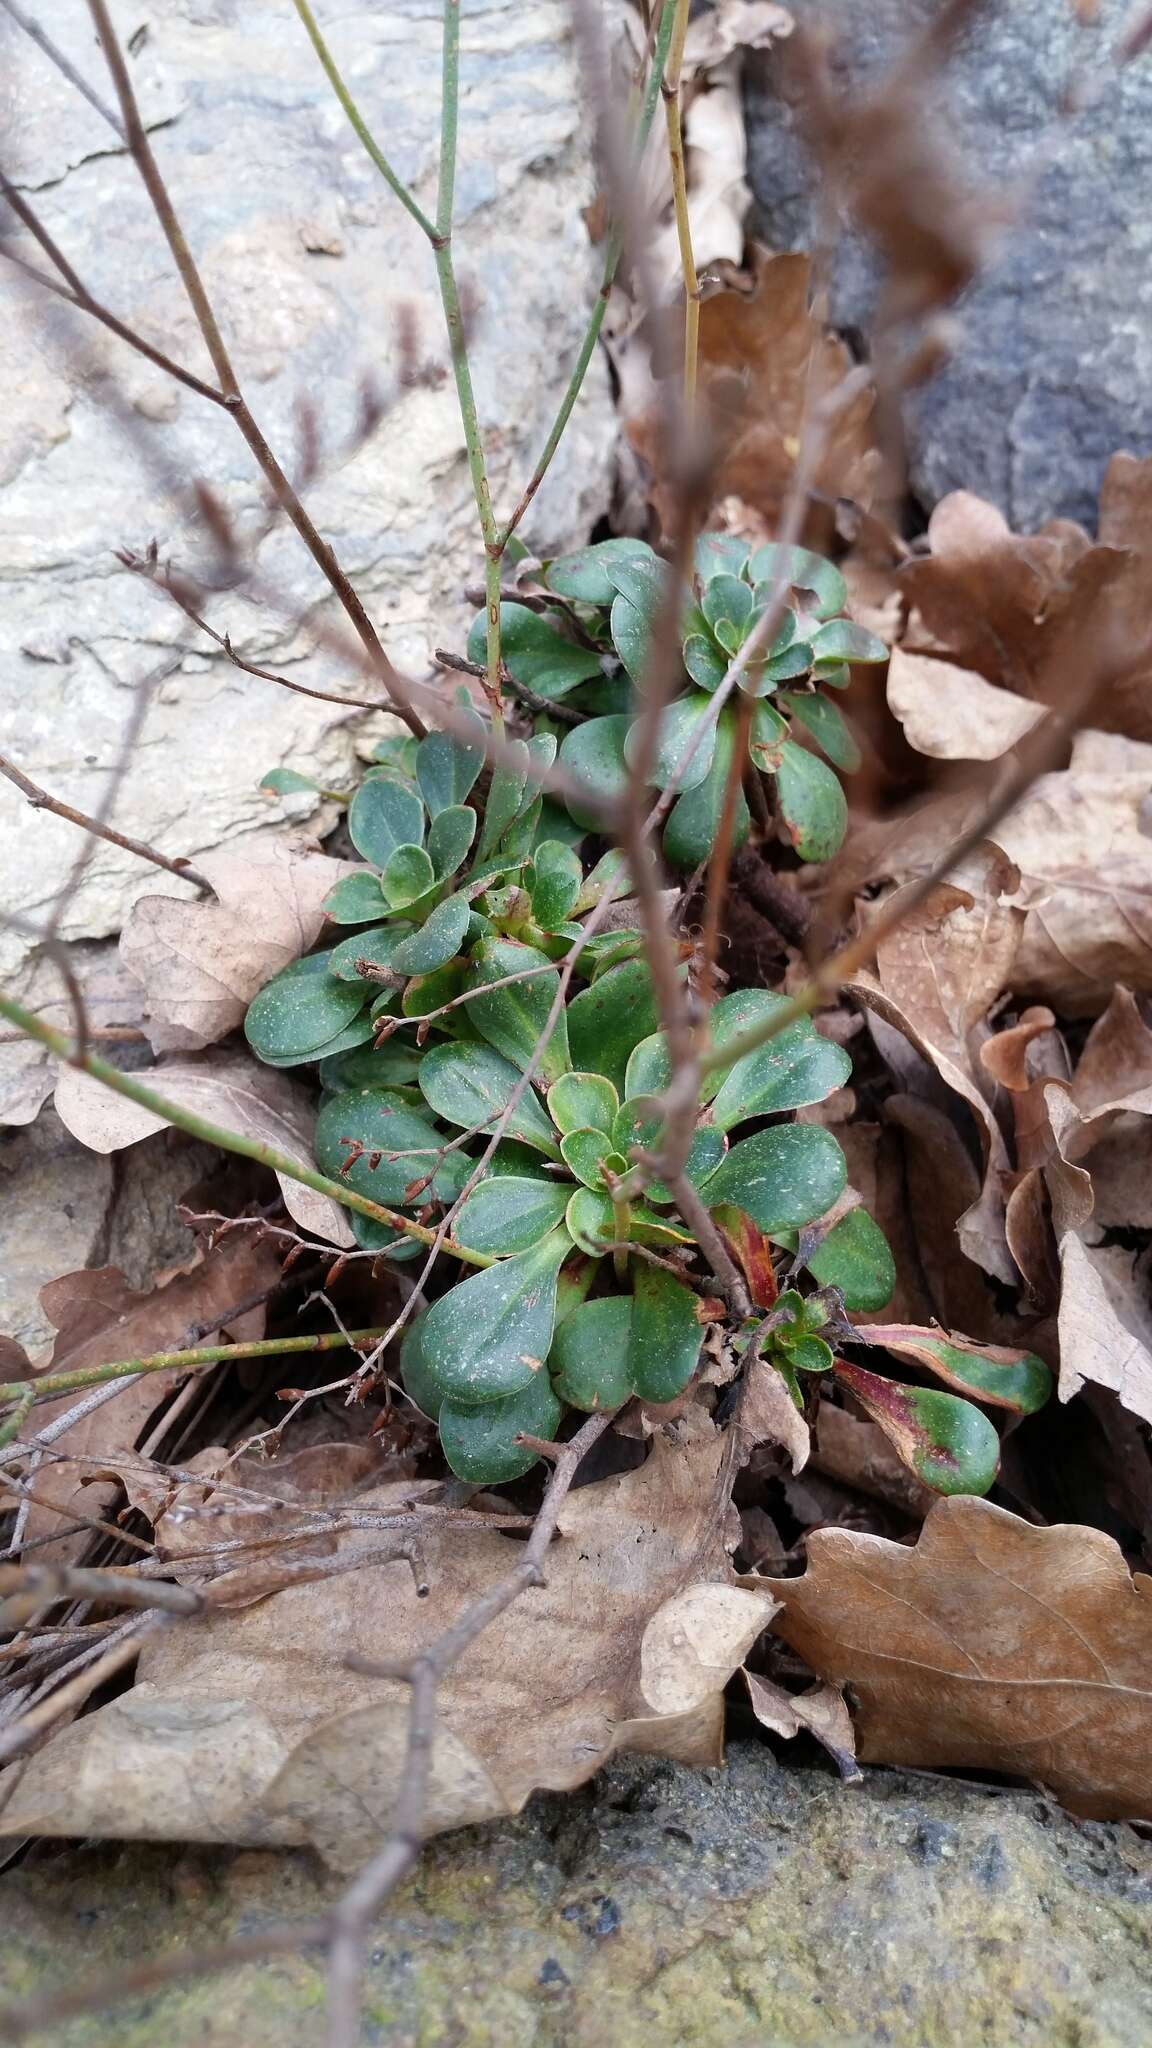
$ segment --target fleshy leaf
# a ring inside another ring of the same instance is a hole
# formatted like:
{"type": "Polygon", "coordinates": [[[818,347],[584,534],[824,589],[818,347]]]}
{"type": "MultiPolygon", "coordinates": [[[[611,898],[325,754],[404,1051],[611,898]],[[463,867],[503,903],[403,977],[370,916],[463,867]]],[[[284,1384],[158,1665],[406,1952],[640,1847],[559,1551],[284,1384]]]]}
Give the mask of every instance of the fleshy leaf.
{"type": "Polygon", "coordinates": [[[609,579],[608,571],[610,563],[637,558],[653,558],[653,552],[645,541],[625,537],[614,537],[557,558],[550,563],[542,580],[559,595],[582,602],[599,605],[611,605],[616,587],[609,579]]]}
{"type": "Polygon", "coordinates": [[[365,981],[371,981],[371,976],[362,976],[357,963],[362,961],[368,966],[383,969],[389,968],[393,954],[411,929],[408,925],[393,923],[355,932],[336,946],[329,955],[329,971],[343,981],[359,983],[363,994],[365,981]]]}
{"type": "Polygon", "coordinates": [[[366,993],[363,983],[354,984],[338,979],[328,972],[329,954],[320,954],[290,964],[261,989],[246,1012],[245,1035],[253,1051],[265,1061],[293,1062],[308,1058],[340,1034],[356,1018],[364,1004],[366,993]]]}
{"type": "Polygon", "coordinates": [[[1053,1388],[1050,1370],[1038,1356],[1025,1350],[982,1344],[956,1333],[910,1325],[869,1325],[867,1338],[902,1356],[911,1357],[951,1388],[1019,1415],[1032,1414],[1046,1404],[1053,1388]]]}
{"type": "MultiPolygon", "coordinates": [[[[693,691],[666,708],[661,717],[656,754],[649,778],[654,786],[663,790],[673,778],[688,748],[690,739],[700,717],[708,708],[708,696],[693,691]]],[[[679,786],[686,792],[695,788],[706,778],[711,767],[715,743],[715,728],[710,727],[702,737],[682,778],[679,786]]],[[[635,765],[642,727],[637,723],[632,726],[625,745],[625,758],[630,767],[635,765]]]]}
{"type": "Polygon", "coordinates": [[[405,734],[389,734],[377,741],[373,747],[372,758],[374,763],[389,770],[394,776],[403,781],[410,782],[414,776],[418,743],[413,736],[405,734]]]}
{"type": "Polygon", "coordinates": [[[773,1262],[771,1241],[745,1212],[733,1206],[725,1205],[712,1210],[712,1216],[731,1254],[742,1271],[753,1305],[770,1310],[777,1302],[778,1290],[773,1262]]]}
{"type": "Polygon", "coordinates": [[[607,1077],[620,1092],[624,1086],[628,1058],[639,1041],[654,1030],[658,1022],[657,1004],[646,960],[629,959],[611,969],[567,1005],[568,1041],[572,1056],[571,1065],[578,1071],[597,1072],[607,1077]]]}
{"type": "Polygon", "coordinates": [[[1000,1446],[995,1428],[981,1410],[955,1395],[898,1385],[837,1357],[834,1367],[836,1382],[847,1388],[888,1438],[904,1463],[927,1485],[942,1494],[986,1494],[997,1476],[1000,1446]]]}
{"type": "Polygon", "coordinates": [[[420,742],[416,751],[415,774],[430,817],[433,821],[445,810],[462,807],[475,784],[484,762],[486,734],[483,722],[476,713],[461,708],[460,714],[475,732],[475,740],[469,744],[447,732],[433,732],[420,742]]]}
{"type": "Polygon", "coordinates": [[[830,761],[846,773],[853,773],[861,766],[862,754],[854,735],[839,706],[818,692],[793,692],[782,694],[778,701],[810,731],[830,761]]]}
{"type": "MultiPolygon", "coordinates": [[[[413,977],[404,989],[401,1004],[402,1014],[407,1017],[422,1017],[457,999],[463,992],[469,966],[463,958],[454,958],[441,967],[423,975],[413,977]]],[[[440,1028],[452,1035],[462,1034],[473,1039],[476,1035],[467,1020],[466,1007],[462,1007],[440,1020],[440,1028]]]]}
{"type": "Polygon", "coordinates": [[[845,618],[831,618],[818,630],[813,642],[816,658],[821,663],[841,661],[862,664],[879,664],[888,661],[890,650],[884,642],[866,629],[845,618]]]}
{"type": "MultiPolygon", "coordinates": [[[[529,968],[540,969],[533,976],[474,999],[468,1006],[473,1025],[496,1050],[524,1070],[534,1055],[559,988],[559,976],[543,952],[513,940],[485,940],[477,950],[468,985],[474,989],[529,968]]],[[[568,1030],[562,1009],[536,1068],[543,1084],[549,1084],[570,1068],[568,1030]]]]}
{"type": "Polygon", "coordinates": [[[328,894],[323,906],[327,916],[337,924],[361,924],[374,922],[384,917],[388,909],[377,874],[367,870],[343,877],[328,894]]]}
{"type": "Polygon", "coordinates": [[[457,872],[470,850],[478,823],[476,812],[465,804],[442,809],[433,820],[428,832],[427,848],[436,881],[444,881],[457,872]]]}
{"type": "Polygon", "coordinates": [[[620,1295],[585,1302],[575,1308],[558,1328],[548,1362],[553,1387],[561,1399],[585,1413],[618,1408],[632,1395],[628,1355],[632,1302],[628,1296],[620,1295]]]}
{"type": "MultiPolygon", "coordinates": [[[[606,1247],[617,1241],[615,1216],[610,1196],[582,1186],[571,1196],[566,1213],[566,1227],[579,1248],[593,1256],[600,1256],[606,1247]]],[[[692,1242],[690,1233],[670,1220],[663,1219],[640,1202],[631,1205],[629,1237],[639,1243],[668,1247],[692,1242]]]]}
{"type": "MultiPolygon", "coordinates": [[[[452,1125],[465,1129],[489,1130],[498,1120],[522,1077],[515,1066],[486,1044],[442,1044],[430,1048],[420,1061],[419,1087],[432,1110],[452,1125]]],[[[506,1135],[553,1159],[560,1158],[555,1134],[532,1087],[526,1088],[506,1127],[506,1135]]]]}
{"type": "Polygon", "coordinates": [[[490,854],[519,813],[527,789],[530,758],[526,744],[519,739],[507,742],[505,759],[493,769],[484,815],[484,820],[478,850],[481,859],[490,854]]]}
{"type": "Polygon", "coordinates": [[[624,596],[618,594],[613,600],[610,616],[610,630],[614,648],[629,676],[637,685],[642,681],[651,643],[651,626],[646,615],[624,596]]]}
{"type": "Polygon", "coordinates": [[[579,896],[572,912],[578,916],[597,905],[610,887],[616,900],[623,900],[633,893],[625,856],[619,849],[612,848],[601,857],[583,880],[579,896]]]}
{"type": "Polygon", "coordinates": [[[516,1442],[522,1433],[546,1442],[554,1439],[562,1417],[563,1409],[544,1372],[522,1391],[503,1400],[474,1408],[448,1398],[440,1405],[439,1426],[442,1449],[453,1472],[467,1483],[488,1486],[508,1483],[526,1474],[538,1460],[538,1453],[516,1442]]]}
{"type": "MultiPolygon", "coordinates": [[[[601,675],[601,659],[596,651],[579,645],[564,634],[548,617],[513,602],[506,602],[501,605],[501,656],[514,679],[540,695],[557,702],[583,681],[601,675]]],[[[476,616],[468,635],[468,656],[472,661],[485,661],[487,632],[485,613],[476,616]]]]}
{"type": "Polygon", "coordinates": [[[621,554],[609,560],[606,566],[607,575],[614,588],[638,611],[651,627],[668,588],[669,566],[650,549],[645,553],[621,554]]]}
{"type": "Polygon", "coordinates": [[[533,857],[533,877],[530,887],[533,915],[538,925],[544,930],[553,931],[570,917],[580,892],[582,880],[582,867],[578,856],[571,848],[556,841],[546,841],[535,849],[533,857]]]}
{"type": "MultiPolygon", "coordinates": [[[[745,1119],[783,1112],[823,1101],[846,1082],[851,1073],[851,1059],[842,1048],[819,1034],[809,1019],[801,1018],[788,1025],[758,1049],[744,1056],[726,1074],[712,1104],[712,1120],[720,1131],[728,1131],[745,1119]]],[[[750,989],[724,999],[715,1008],[724,1011],[725,1022],[738,1018],[738,1025],[726,1034],[731,1038],[789,1007],[788,998],[750,989]]]]}
{"type": "Polygon", "coordinates": [[[502,1174],[482,1179],[460,1208],[452,1230],[458,1242],[474,1251],[502,1256],[528,1250],[558,1227],[563,1218],[571,1190],[568,1184],[502,1174]]]}
{"type": "Polygon", "coordinates": [[[660,1094],[666,1090],[672,1079],[671,1061],[664,1033],[657,1031],[641,1040],[629,1056],[625,1080],[625,1099],[660,1094]]]}
{"type": "Polygon", "coordinates": [[[847,806],[844,792],[835,774],[824,762],[792,741],[782,743],[776,765],[778,806],[789,840],[803,861],[827,861],[840,849],[847,826],[847,806]]]}
{"type": "Polygon", "coordinates": [[[455,1152],[440,1160],[443,1136],[432,1123],[391,1090],[369,1087],[349,1090],[326,1101],[317,1119],[314,1148],[320,1169],[368,1199],[392,1208],[403,1203],[408,1188],[431,1173],[435,1176],[428,1190],[411,1199],[453,1201],[466,1181],[470,1163],[455,1152]]]}
{"type": "MultiPolygon", "coordinates": [[[[592,1128],[579,1128],[563,1134],[560,1147],[562,1156],[572,1173],[585,1187],[600,1190],[604,1187],[600,1166],[602,1161],[613,1156],[615,1150],[611,1137],[603,1131],[592,1128]]],[[[570,1189],[565,1189],[565,1195],[570,1194],[570,1189]]]]}
{"type": "Polygon", "coordinates": [[[775,1334],[774,1348],[778,1349],[791,1367],[795,1370],[817,1373],[822,1373],[831,1369],[834,1363],[834,1355],[830,1346],[823,1338],[801,1331],[792,1336],[784,1330],[775,1334]]]}
{"type": "Polygon", "coordinates": [[[843,577],[833,564],[817,554],[798,547],[784,548],[775,543],[768,543],[755,550],[748,563],[747,573],[753,585],[772,584],[780,574],[786,575],[790,587],[812,593],[816,601],[812,608],[818,618],[827,619],[843,609],[848,600],[848,589],[843,577]]]}
{"type": "Polygon", "coordinates": [[[366,1046],[324,1059],[319,1070],[320,1085],[325,1092],[336,1093],[353,1087],[372,1086],[395,1088],[416,1083],[421,1054],[415,1047],[396,1039],[377,1047],[366,1046]]]}
{"type": "Polygon", "coordinates": [[[390,854],[382,872],[381,883],[386,898],[393,908],[402,909],[416,903],[435,886],[436,879],[430,856],[423,847],[415,844],[406,844],[398,847],[390,854]]]}
{"type": "MultiPolygon", "coordinates": [[[[616,803],[627,787],[628,771],[624,753],[625,740],[633,720],[629,714],[615,714],[590,720],[574,728],[565,736],[559,751],[559,763],[574,777],[587,786],[592,795],[607,807],[616,803]]],[[[566,799],[573,819],[588,829],[602,829],[604,813],[573,796],[566,799]]]]}
{"type": "Polygon", "coordinates": [[[637,1261],[633,1274],[633,1303],[628,1345],[628,1375],[635,1393],[643,1400],[660,1403],[674,1399],[687,1385],[697,1367],[704,1332],[696,1314],[697,1298],[691,1289],[663,1269],[637,1261]]]}
{"type": "Polygon", "coordinates": [[[258,786],[260,790],[275,794],[289,794],[305,792],[318,792],[321,786],[313,777],[288,767],[275,767],[262,776],[258,786]]]}
{"type": "Polygon", "coordinates": [[[694,558],[697,574],[704,583],[724,571],[733,576],[741,576],[748,561],[751,544],[735,535],[706,532],[699,535],[696,542],[694,558]]]}
{"type": "Polygon", "coordinates": [[[423,925],[397,945],[388,963],[394,972],[409,975],[428,973],[444,965],[458,953],[471,921],[471,910],[465,896],[458,894],[448,898],[431,912],[423,925]]]}
{"type": "Polygon", "coordinates": [[[789,727],[775,708],[761,699],[755,706],[749,749],[752,760],[764,773],[775,773],[779,747],[788,737],[789,727]]]}
{"type": "Polygon", "coordinates": [[[436,1374],[423,1353],[421,1338],[425,1312],[417,1315],[404,1334],[400,1354],[400,1374],[406,1392],[419,1409],[433,1421],[437,1421],[443,1399],[443,1393],[436,1374]]]}
{"type": "MultiPolygon", "coordinates": [[[[669,862],[681,870],[691,871],[706,860],[716,841],[734,743],[735,726],[732,713],[726,709],[718,719],[711,767],[707,776],[699,785],[679,798],[672,809],[664,835],[664,851],[669,862]]],[[[751,820],[742,791],[738,794],[732,844],[735,849],[742,846],[748,835],[751,820]]]]}
{"type": "MultiPolygon", "coordinates": [[[[612,1138],[615,1150],[628,1159],[630,1147],[635,1146],[648,1151],[658,1148],[665,1121],[653,1099],[627,1099],[621,1106],[613,1125],[612,1138]]],[[[716,1169],[727,1149],[724,1137],[720,1131],[709,1126],[701,1126],[694,1132],[684,1170],[686,1178],[693,1186],[701,1186],[716,1169]]],[[[670,1203],[675,1199],[671,1188],[659,1180],[650,1183],[647,1190],[648,1200],[658,1204],[670,1203]]]]}
{"type": "Polygon", "coordinates": [[[702,691],[710,695],[718,688],[727,672],[729,661],[710,636],[691,634],[685,641],[682,650],[684,665],[689,675],[702,691]]]}
{"type": "Polygon", "coordinates": [[[548,1383],[544,1365],[553,1337],[558,1269],[572,1248],[568,1233],[561,1227],[530,1249],[470,1276],[431,1305],[422,1328],[422,1345],[426,1357],[433,1361],[446,1398],[472,1405],[501,1400],[530,1386],[538,1374],[548,1383]]]}
{"type": "Polygon", "coordinates": [[[710,628],[715,633],[721,621],[726,620],[736,629],[736,647],[741,644],[753,610],[753,596],[750,584],[727,572],[721,572],[708,580],[701,595],[700,608],[710,628]]]}
{"type": "Polygon", "coordinates": [[[572,1071],[560,1077],[548,1091],[548,1108],[553,1121],[561,1133],[590,1128],[610,1132],[619,1104],[617,1092],[613,1084],[600,1074],[572,1071]]]}
{"type": "Polygon", "coordinates": [[[844,1153],[828,1129],[815,1124],[795,1124],[768,1128],[736,1143],[700,1192],[709,1206],[732,1204],[744,1210],[765,1233],[800,1226],[827,1212],[843,1191],[848,1176],[844,1153]]]}
{"type": "Polygon", "coordinates": [[[847,1309],[859,1312],[874,1312],[886,1306],[896,1285],[896,1267],[886,1238],[868,1211],[858,1205],[839,1220],[808,1259],[806,1268],[821,1285],[835,1287],[841,1291],[847,1309]]]}
{"type": "Polygon", "coordinates": [[[350,805],[347,820],[349,835],[357,851],[382,871],[397,848],[423,844],[425,823],[424,805],[414,788],[390,775],[370,775],[360,786],[350,805]]]}

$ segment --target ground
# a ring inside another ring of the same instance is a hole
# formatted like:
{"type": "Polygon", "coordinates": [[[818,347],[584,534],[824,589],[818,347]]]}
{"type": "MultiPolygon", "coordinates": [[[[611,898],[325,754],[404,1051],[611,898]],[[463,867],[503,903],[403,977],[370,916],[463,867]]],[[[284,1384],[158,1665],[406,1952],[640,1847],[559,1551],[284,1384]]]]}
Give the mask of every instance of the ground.
{"type": "MultiPolygon", "coordinates": [[[[725,1770],[700,1773],[639,1757],[620,1761],[581,1794],[538,1798],[518,1821],[439,1840],[376,1929],[367,1969],[363,2042],[394,2048],[726,2048],[966,2048],[984,2042],[1034,2048],[1143,2048],[1152,2026],[1152,1847],[1131,1829],[1076,1822],[1039,1796],[898,1772],[868,1772],[862,1785],[847,1788],[821,1769],[780,1763],[763,1744],[736,1742],[725,1770]]],[[[3,1980],[10,1993],[63,1982],[139,1960],[143,1926],[150,1946],[197,1945],[323,1909],[338,1883],[303,1855],[107,1846],[47,1850],[7,1878],[3,1980]]],[[[310,2048],[322,2038],[323,1978],[318,1958],[278,1958],[37,2034],[35,2048],[234,2048],[310,2048]]]]}

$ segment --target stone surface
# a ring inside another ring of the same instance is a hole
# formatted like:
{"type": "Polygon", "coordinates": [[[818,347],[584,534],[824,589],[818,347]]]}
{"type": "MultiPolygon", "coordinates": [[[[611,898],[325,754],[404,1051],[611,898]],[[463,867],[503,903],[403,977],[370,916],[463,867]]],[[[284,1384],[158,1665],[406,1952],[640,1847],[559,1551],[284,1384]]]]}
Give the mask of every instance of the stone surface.
{"type": "MultiPolygon", "coordinates": [[[[1094,526],[1097,492],[1108,457],[1118,448],[1152,451],[1152,122],[1152,61],[1147,54],[1120,74],[1107,74],[1108,53],[1132,13],[1127,0],[1103,0],[1089,11],[1064,0],[993,1],[976,11],[944,77],[942,99],[971,177],[998,204],[1015,195],[1019,217],[985,276],[958,305],[962,336],[951,363],[909,407],[913,488],[926,507],[959,486],[994,500],[1020,531],[1062,514],[1094,526]],[[1071,122],[1061,122],[1061,104],[1071,83],[1081,86],[1096,75],[1104,87],[1095,105],[1071,122]]],[[[775,248],[812,247],[811,169],[791,112],[776,92],[780,58],[767,54],[751,69],[749,174],[757,202],[751,226],[775,248]]],[[[845,76],[871,79],[911,30],[939,12],[938,0],[796,1],[795,14],[814,12],[841,33],[845,76]]],[[[837,323],[867,334],[876,276],[864,248],[850,236],[838,252],[832,310],[837,323]]]]}
{"type": "MultiPolygon", "coordinates": [[[[431,644],[463,639],[462,585],[481,563],[459,414],[447,365],[431,252],[358,146],[287,0],[113,0],[156,150],[258,419],[290,468],[301,459],[300,405],[314,408],[322,466],[306,497],[402,667],[426,674],[431,644]],[[378,430],[349,454],[366,381],[386,407],[378,430]],[[427,380],[401,387],[404,331],[427,380]]],[[[283,816],[256,784],[272,764],[305,763],[331,784],[348,776],[358,725],[343,712],[238,673],[154,590],[119,567],[113,550],[158,541],[162,554],[195,569],[207,559],[188,486],[205,479],[248,531],[262,520],[260,487],[246,448],[227,418],[110,336],[7,273],[0,418],[0,746],[44,786],[90,812],[100,804],[139,685],[156,676],[142,736],[116,808],[125,830],[190,857],[283,816]]],[[[593,302],[592,256],[580,212],[593,187],[562,0],[472,0],[464,10],[456,264],[473,306],[474,370],[498,510],[510,510],[536,460],[593,302]]],[[[7,170],[26,191],[92,291],[190,367],[207,371],[203,348],[137,176],[111,129],[5,19],[0,84],[7,170]]],[[[390,0],[387,6],[318,0],[316,11],[369,121],[424,204],[434,204],[439,106],[439,0],[390,0]]],[[[362,694],[362,680],[317,643],[319,622],[336,618],[321,578],[292,532],[278,524],[258,548],[259,593],[220,592],[209,615],[245,655],[323,687],[362,694]]],[[[527,529],[540,543],[582,539],[605,505],[613,419],[600,360],[527,529]]],[[[0,783],[0,847],[7,903],[39,920],[65,881],[79,844],[75,830],[0,783]]],[[[68,936],[114,933],[135,894],[183,885],[102,844],[64,921],[68,936]]],[[[106,98],[111,95],[84,0],[53,0],[48,26],[57,43],[106,98]]],[[[0,935],[0,967],[29,942],[0,935]]]]}
{"type": "MultiPolygon", "coordinates": [[[[765,1746],[736,1743],[727,1770],[699,1774],[644,1758],[620,1761],[582,1794],[536,1798],[520,1821],[439,1840],[373,1932],[367,1967],[363,2048],[812,2048],[958,2048],[989,2041],[1019,2048],[1143,2048],[1152,2020],[1148,1943],[1152,1928],[1152,1848],[1127,1828],[1077,1824],[1034,1795],[878,1771],[850,1790],[819,1770],[779,1764],[765,1746]]],[[[47,1849],[0,1879],[0,1983],[9,1996],[76,1981],[79,1958],[91,1972],[127,1967],[147,1950],[212,1941],[324,1909],[336,1884],[302,1855],[113,1848],[47,1849]]],[[[323,1974],[316,1956],[286,1956],[119,2006],[114,2013],[56,2026],[36,2037],[55,2048],[234,2048],[312,2048],[322,2035],[323,1974]]]]}

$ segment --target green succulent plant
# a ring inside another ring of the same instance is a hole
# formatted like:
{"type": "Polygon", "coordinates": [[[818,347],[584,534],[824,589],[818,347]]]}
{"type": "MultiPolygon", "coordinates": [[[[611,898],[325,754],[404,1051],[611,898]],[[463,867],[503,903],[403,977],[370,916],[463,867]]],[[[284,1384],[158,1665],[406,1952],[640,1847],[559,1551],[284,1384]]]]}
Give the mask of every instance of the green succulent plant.
{"type": "MultiPolygon", "coordinates": [[[[349,935],[282,970],[253,1000],[245,1026],[251,1047],[270,1065],[317,1064],[323,1095],[314,1137],[317,1166],[398,1219],[394,1224],[351,1213],[357,1243],[387,1259],[419,1257],[435,1213],[458,1203],[445,1253],[472,1268],[422,1311],[407,1333],[400,1366],[409,1396],[437,1423],[446,1459],[461,1479],[488,1485],[517,1479],[536,1461],[528,1438],[554,1438],[566,1410],[613,1409],[635,1394],[657,1404],[680,1395],[697,1370],[713,1283],[675,1189],[655,1179],[633,1200],[626,1181],[637,1154],[659,1147],[671,1063],[640,933],[625,929],[586,937],[579,919],[625,877],[616,851],[587,867],[539,786],[557,743],[547,732],[519,744],[479,794],[485,732],[478,717],[471,733],[387,742],[348,805],[348,834],[367,865],[339,880],[326,902],[329,921],[349,935]],[[468,1191],[492,1129],[521,1090],[484,1175],[468,1191]],[[559,961],[584,940],[567,1001],[558,1007],[559,961]]],[[[1026,1413],[1046,1398],[1049,1377],[1041,1361],[910,1326],[854,1327],[849,1314],[882,1310],[896,1283],[891,1251],[874,1220],[859,1206],[838,1214],[848,1179],[844,1152],[825,1126],[782,1119],[826,1099],[850,1077],[849,1056],[801,1017],[703,1082],[684,1172],[744,1276],[753,1313],[731,1340],[768,1358],[802,1406],[804,1374],[830,1374],[856,1398],[923,1480],[942,1491],[986,1491],[997,1471],[999,1437],[977,1401],[1026,1413]],[[945,1381],[945,1393],[902,1384],[841,1357],[842,1346],[877,1341],[945,1381]]],[[[708,1012],[714,1053],[780,1016],[785,997],[748,988],[725,995],[708,1012]]],[[[834,571],[811,556],[804,571],[824,606],[838,596],[834,571]]],[[[588,552],[596,577],[637,560],[609,542],[588,552]]],[[[599,590],[589,569],[567,566],[561,580],[599,590]]],[[[579,730],[590,735],[619,716],[611,713],[579,730]]]]}
{"type": "MultiPolygon", "coordinates": [[[[727,535],[705,534],[697,544],[692,588],[683,592],[680,631],[684,688],[664,714],[652,780],[663,789],[676,773],[692,731],[734,658],[762,619],[778,580],[785,577],[791,598],[769,647],[752,658],[739,686],[753,704],[747,743],[751,767],[771,780],[782,826],[804,861],[826,861],[842,844],[848,811],[836,769],[850,773],[861,764],[857,742],[833,695],[849,686],[851,664],[883,662],[889,652],[880,640],[844,616],[848,589],[835,565],[811,551],[768,544],[757,548],[727,535]],[[798,724],[826,759],[795,739],[798,724]]],[[[542,572],[543,594],[557,601],[553,615],[509,601],[502,607],[502,646],[509,675],[528,692],[587,716],[561,741],[560,761],[602,798],[615,798],[624,787],[634,746],[637,689],[642,685],[655,619],[667,592],[668,566],[642,541],[613,538],[552,561],[542,572]]],[[[731,700],[695,752],[666,825],[663,850],[671,863],[684,871],[696,868],[714,846],[739,720],[731,700]]],[[[480,614],[470,631],[469,654],[482,657],[486,619],[480,614]]],[[[741,793],[735,823],[735,845],[746,839],[751,819],[741,793]]],[[[570,804],[576,822],[594,827],[596,812],[570,804]]]]}

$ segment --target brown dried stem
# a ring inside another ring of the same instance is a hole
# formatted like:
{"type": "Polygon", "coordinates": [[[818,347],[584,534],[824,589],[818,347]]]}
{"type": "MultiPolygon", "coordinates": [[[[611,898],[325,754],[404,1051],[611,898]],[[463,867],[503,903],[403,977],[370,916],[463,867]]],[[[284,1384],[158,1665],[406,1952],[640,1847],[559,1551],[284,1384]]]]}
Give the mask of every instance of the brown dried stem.
{"type": "Polygon", "coordinates": [[[327,2048],[353,2048],[359,2036],[362,1953],[368,1924],[374,1912],[412,1867],[422,1849],[429,1788],[438,1685],[477,1636],[526,1591],[544,1583],[544,1562],[563,1505],[583,1458],[608,1426],[610,1415],[591,1415],[556,1459],[532,1532],[519,1562],[401,1672],[389,1670],[380,1675],[405,1678],[411,1689],[406,1763],[390,1839],[346,1893],[333,1914],[329,1959],[329,2003],[327,2048]]]}
{"type": "Polygon", "coordinates": [[[96,836],[210,892],[213,885],[184,856],[169,857],[150,845],[127,835],[54,797],[31,780],[7,757],[0,754],[0,773],[22,791],[32,807],[53,813],[96,836]]]}

